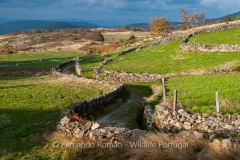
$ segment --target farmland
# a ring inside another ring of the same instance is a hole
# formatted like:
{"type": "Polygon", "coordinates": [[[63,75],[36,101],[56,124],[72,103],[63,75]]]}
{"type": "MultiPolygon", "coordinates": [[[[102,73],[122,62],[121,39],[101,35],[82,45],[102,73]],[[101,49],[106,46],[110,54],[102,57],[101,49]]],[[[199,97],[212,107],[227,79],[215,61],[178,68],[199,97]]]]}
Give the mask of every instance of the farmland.
{"type": "Polygon", "coordinates": [[[0,151],[1,155],[7,150],[7,154],[17,152],[25,152],[34,147],[39,147],[44,144],[45,138],[41,135],[44,134],[54,126],[58,120],[61,110],[73,103],[78,102],[96,97],[106,92],[111,90],[111,86],[96,84],[87,83],[89,84],[63,79],[54,79],[47,76],[19,77],[5,76],[0,78],[0,119],[1,125],[0,123],[1,135],[0,133],[1,144],[0,151]]]}
{"type": "Polygon", "coordinates": [[[228,64],[235,65],[240,65],[240,55],[238,52],[228,53],[203,53],[205,54],[194,52],[184,52],[179,49],[180,41],[178,40],[162,45],[158,46],[135,51],[120,57],[114,61],[111,62],[104,67],[104,69],[109,70],[120,70],[135,73],[144,73],[155,74],[153,73],[161,74],[174,73],[189,72],[201,70],[209,70],[213,68],[220,68],[224,65],[228,64]]]}

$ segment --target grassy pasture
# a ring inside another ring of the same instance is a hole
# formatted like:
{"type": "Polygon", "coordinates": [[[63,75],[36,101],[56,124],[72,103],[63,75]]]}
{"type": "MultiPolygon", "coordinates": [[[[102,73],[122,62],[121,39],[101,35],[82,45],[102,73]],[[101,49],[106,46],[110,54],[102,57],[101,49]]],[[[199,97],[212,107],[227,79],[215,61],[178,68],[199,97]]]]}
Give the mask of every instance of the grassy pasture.
{"type": "Polygon", "coordinates": [[[148,48],[132,52],[120,57],[114,61],[107,64],[104,69],[109,70],[119,70],[136,73],[151,73],[151,74],[155,73],[160,74],[175,73],[195,71],[195,70],[210,69],[217,67],[221,67],[222,65],[232,63],[237,65],[240,64],[240,55],[238,52],[230,53],[203,53],[205,54],[194,52],[184,52],[179,49],[180,41],[181,40],[177,40],[166,44],[150,48],[148,48]]]}
{"type": "Polygon", "coordinates": [[[180,92],[178,93],[179,97],[178,100],[184,108],[186,108],[191,111],[197,112],[197,111],[205,113],[216,112],[216,107],[215,96],[217,91],[219,92],[220,102],[220,111],[225,113],[229,113],[240,114],[240,98],[239,100],[240,86],[239,84],[240,80],[240,75],[201,75],[203,76],[198,76],[180,77],[167,79],[166,86],[168,91],[167,94],[168,99],[173,102],[173,94],[174,90],[178,90],[180,92]]]}
{"type": "Polygon", "coordinates": [[[235,29],[225,30],[213,32],[207,33],[202,34],[191,37],[189,40],[190,43],[208,44],[229,44],[233,45],[240,44],[240,28],[235,29]]]}
{"type": "Polygon", "coordinates": [[[47,76],[21,77],[9,77],[0,77],[0,130],[1,128],[0,139],[1,143],[0,148],[0,157],[7,154],[22,153],[30,152],[37,148],[41,148],[46,142],[44,138],[44,134],[47,134],[51,129],[55,129],[55,125],[59,118],[61,110],[72,103],[81,101],[96,97],[111,90],[110,86],[97,84],[87,84],[69,80],[53,79],[47,76]]]}
{"type": "Polygon", "coordinates": [[[66,61],[66,59],[70,59],[83,56],[85,55],[83,53],[75,52],[28,52],[24,53],[20,53],[7,55],[1,55],[0,58],[0,66],[11,65],[4,68],[20,68],[39,67],[55,67],[59,64],[66,61]],[[24,64],[19,64],[19,66],[16,66],[16,63],[26,63],[24,64]],[[38,63],[31,63],[32,61],[37,62],[38,63]],[[42,60],[42,62],[38,62],[36,61],[42,60]]]}

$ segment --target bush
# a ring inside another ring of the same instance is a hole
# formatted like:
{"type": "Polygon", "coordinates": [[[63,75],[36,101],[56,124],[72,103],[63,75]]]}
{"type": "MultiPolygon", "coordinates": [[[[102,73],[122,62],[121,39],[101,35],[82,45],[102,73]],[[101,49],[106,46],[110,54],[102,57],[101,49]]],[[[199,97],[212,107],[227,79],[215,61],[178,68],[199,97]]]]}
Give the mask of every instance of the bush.
{"type": "Polygon", "coordinates": [[[240,66],[237,66],[233,68],[232,71],[238,71],[239,73],[240,69],[240,66]]]}
{"type": "Polygon", "coordinates": [[[129,40],[133,40],[137,38],[133,35],[132,34],[129,38],[129,40]]]}

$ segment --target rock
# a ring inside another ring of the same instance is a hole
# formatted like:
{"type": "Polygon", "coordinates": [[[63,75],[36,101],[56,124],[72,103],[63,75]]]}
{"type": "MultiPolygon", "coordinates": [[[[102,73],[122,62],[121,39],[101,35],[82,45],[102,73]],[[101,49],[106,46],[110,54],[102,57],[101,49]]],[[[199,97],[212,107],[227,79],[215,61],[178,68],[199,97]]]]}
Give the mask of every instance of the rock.
{"type": "Polygon", "coordinates": [[[191,128],[191,126],[187,125],[184,124],[183,126],[186,130],[190,130],[191,128]]]}
{"type": "Polygon", "coordinates": [[[229,124],[225,125],[224,129],[225,128],[229,130],[232,130],[233,129],[232,125],[227,125],[229,124]]]}
{"type": "Polygon", "coordinates": [[[145,132],[147,131],[145,131],[138,129],[134,129],[132,132],[132,137],[134,138],[147,133],[145,132]]]}
{"type": "Polygon", "coordinates": [[[203,113],[202,116],[203,118],[207,118],[209,115],[205,113],[203,113]]]}
{"type": "Polygon", "coordinates": [[[94,123],[91,127],[91,130],[93,130],[97,129],[100,125],[98,123],[94,123]]]}
{"type": "Polygon", "coordinates": [[[69,118],[66,116],[64,117],[60,120],[60,125],[64,126],[65,125],[69,123],[70,122],[70,118],[69,118]]]}
{"type": "Polygon", "coordinates": [[[204,138],[203,137],[203,134],[199,132],[195,131],[194,130],[194,134],[195,138],[200,139],[204,138]]]}
{"type": "Polygon", "coordinates": [[[183,124],[179,122],[175,122],[177,123],[174,125],[180,129],[183,127],[183,124]]]}
{"type": "Polygon", "coordinates": [[[162,112],[164,111],[166,107],[165,107],[158,105],[156,106],[155,106],[157,110],[157,111],[162,112]]]}

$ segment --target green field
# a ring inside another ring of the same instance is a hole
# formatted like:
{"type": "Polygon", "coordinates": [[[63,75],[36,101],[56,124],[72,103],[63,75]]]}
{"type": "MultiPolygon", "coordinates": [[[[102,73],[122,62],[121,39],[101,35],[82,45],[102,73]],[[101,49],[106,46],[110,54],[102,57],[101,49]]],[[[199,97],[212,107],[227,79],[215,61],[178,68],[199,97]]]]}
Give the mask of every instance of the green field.
{"type": "Polygon", "coordinates": [[[150,48],[148,48],[132,52],[120,57],[114,61],[111,62],[104,67],[104,69],[109,70],[118,70],[136,73],[147,73],[154,74],[152,73],[163,74],[172,73],[189,72],[197,70],[207,69],[211,69],[223,65],[227,63],[240,64],[240,55],[238,52],[230,53],[207,53],[203,54],[195,52],[189,52],[185,53],[179,49],[180,41],[179,39],[178,41],[174,41],[167,44],[162,45],[150,48]]]}
{"type": "Polygon", "coordinates": [[[83,53],[75,52],[28,52],[24,53],[20,53],[7,55],[1,55],[0,58],[0,66],[11,65],[4,68],[20,68],[39,67],[55,67],[59,64],[65,62],[67,58],[68,60],[73,58],[85,56],[84,55],[83,53]],[[19,66],[16,66],[16,63],[25,63],[23,64],[19,64],[19,66]],[[34,62],[38,62],[36,63],[32,63],[32,61],[34,62]],[[39,60],[42,60],[40,63],[39,60]]]}
{"type": "Polygon", "coordinates": [[[0,131],[1,129],[0,139],[1,143],[0,148],[0,158],[4,155],[18,153],[26,153],[43,146],[46,141],[43,134],[47,134],[51,129],[55,129],[57,120],[59,120],[60,112],[72,103],[87,100],[98,96],[111,90],[110,86],[100,84],[82,83],[74,81],[54,79],[47,76],[35,76],[31,77],[0,77],[0,131]]]}
{"type": "Polygon", "coordinates": [[[202,34],[191,37],[189,40],[190,43],[208,44],[229,44],[233,45],[240,44],[240,28],[235,29],[225,30],[213,32],[207,33],[202,34]]]}
{"type": "Polygon", "coordinates": [[[215,96],[217,91],[219,92],[220,102],[220,111],[225,113],[229,113],[240,114],[240,101],[239,97],[240,93],[240,84],[239,86],[240,79],[240,75],[204,75],[200,76],[196,76],[180,77],[167,79],[166,83],[166,87],[168,91],[166,96],[173,102],[173,96],[174,90],[178,90],[179,94],[178,100],[181,105],[191,111],[197,112],[197,111],[205,113],[216,112],[215,105],[216,107],[215,96]]]}

